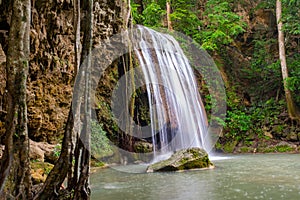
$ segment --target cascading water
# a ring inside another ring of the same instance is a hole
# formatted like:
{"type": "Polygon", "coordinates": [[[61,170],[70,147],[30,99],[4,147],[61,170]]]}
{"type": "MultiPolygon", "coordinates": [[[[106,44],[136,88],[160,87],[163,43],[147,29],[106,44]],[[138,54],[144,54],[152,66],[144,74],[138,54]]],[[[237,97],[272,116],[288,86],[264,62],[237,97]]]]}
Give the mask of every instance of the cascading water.
{"type": "Polygon", "coordinates": [[[206,139],[208,132],[208,127],[206,115],[196,83],[193,71],[186,56],[184,54],[178,42],[170,35],[157,32],[151,29],[143,27],[138,27],[133,44],[133,47],[143,73],[147,89],[151,122],[151,131],[153,146],[154,159],[158,160],[160,155],[166,155],[177,150],[192,147],[201,147],[210,152],[210,145],[206,143],[206,139]]]}

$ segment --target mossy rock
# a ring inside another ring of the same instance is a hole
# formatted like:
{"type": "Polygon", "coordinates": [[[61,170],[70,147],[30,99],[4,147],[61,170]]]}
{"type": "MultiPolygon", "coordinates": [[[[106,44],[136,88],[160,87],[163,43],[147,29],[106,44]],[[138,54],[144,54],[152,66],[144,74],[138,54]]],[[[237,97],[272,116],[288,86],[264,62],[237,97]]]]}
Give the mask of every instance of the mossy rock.
{"type": "Polygon", "coordinates": [[[139,141],[134,144],[134,148],[135,152],[140,153],[149,153],[153,151],[153,145],[151,143],[142,141],[139,141]]]}
{"type": "Polygon", "coordinates": [[[238,141],[236,140],[232,141],[229,141],[224,144],[222,150],[226,153],[233,153],[235,148],[238,143],[238,141]]]}
{"type": "Polygon", "coordinates": [[[46,162],[32,162],[31,165],[31,174],[34,185],[35,184],[43,183],[46,179],[47,176],[52,169],[54,165],[46,162]]]}
{"type": "Polygon", "coordinates": [[[298,151],[297,146],[297,145],[290,143],[282,141],[278,143],[273,145],[260,146],[258,149],[258,152],[267,153],[285,153],[296,152],[298,151]]]}
{"type": "Polygon", "coordinates": [[[183,149],[175,152],[169,159],[158,162],[148,166],[147,171],[148,172],[154,172],[173,171],[177,171],[194,169],[209,168],[213,168],[214,165],[209,161],[208,155],[203,149],[194,147],[195,148],[183,149]]]}
{"type": "Polygon", "coordinates": [[[241,146],[243,147],[241,147],[236,151],[239,153],[251,153],[256,152],[256,149],[253,147],[241,146]]]}
{"type": "Polygon", "coordinates": [[[96,159],[91,159],[91,167],[98,167],[96,168],[100,167],[101,168],[106,166],[106,164],[104,162],[100,161],[99,161],[96,159]]]}

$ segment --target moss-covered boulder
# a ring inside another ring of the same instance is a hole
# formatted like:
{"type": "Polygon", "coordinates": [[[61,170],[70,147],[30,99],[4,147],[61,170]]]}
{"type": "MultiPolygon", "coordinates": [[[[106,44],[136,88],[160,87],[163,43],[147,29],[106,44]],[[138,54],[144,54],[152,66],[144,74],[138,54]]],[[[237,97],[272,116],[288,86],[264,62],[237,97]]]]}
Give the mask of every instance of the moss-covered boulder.
{"type": "Polygon", "coordinates": [[[213,168],[214,166],[210,161],[208,157],[208,155],[203,149],[194,147],[195,148],[183,149],[175,152],[169,159],[158,162],[148,166],[147,171],[148,172],[153,172],[172,171],[188,170],[192,169],[209,168],[213,168]]]}

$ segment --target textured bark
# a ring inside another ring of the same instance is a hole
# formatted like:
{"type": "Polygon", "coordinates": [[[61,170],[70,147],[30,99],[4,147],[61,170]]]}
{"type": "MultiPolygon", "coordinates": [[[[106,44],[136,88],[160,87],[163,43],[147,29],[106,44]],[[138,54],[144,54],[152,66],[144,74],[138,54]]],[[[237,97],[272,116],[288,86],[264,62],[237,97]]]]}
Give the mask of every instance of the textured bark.
{"type": "Polygon", "coordinates": [[[279,53],[279,57],[281,65],[282,76],[284,85],[284,89],[286,98],[287,106],[289,117],[293,120],[300,120],[300,116],[299,115],[296,107],[293,100],[291,92],[288,88],[287,82],[288,76],[289,78],[287,64],[286,60],[285,45],[284,43],[285,41],[283,29],[283,24],[281,20],[282,16],[282,5],[281,0],[277,0],[276,3],[276,15],[277,23],[278,35],[279,53]]]}
{"type": "Polygon", "coordinates": [[[9,177],[9,194],[19,199],[32,199],[31,190],[30,163],[29,160],[29,144],[27,124],[26,86],[29,64],[28,64],[30,49],[30,38],[31,4],[31,0],[15,0],[12,7],[13,11],[10,26],[7,61],[6,65],[7,79],[7,89],[8,93],[7,97],[8,107],[8,115],[6,121],[5,150],[3,159],[1,159],[1,163],[0,192],[2,192],[7,178],[9,177]]]}

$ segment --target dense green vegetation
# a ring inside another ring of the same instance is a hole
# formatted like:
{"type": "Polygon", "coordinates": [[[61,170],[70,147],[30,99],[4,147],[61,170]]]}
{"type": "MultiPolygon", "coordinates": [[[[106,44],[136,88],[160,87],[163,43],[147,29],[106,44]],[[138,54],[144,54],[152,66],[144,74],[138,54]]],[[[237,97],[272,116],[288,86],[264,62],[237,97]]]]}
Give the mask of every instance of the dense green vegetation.
{"type": "Polygon", "coordinates": [[[93,121],[92,123],[91,132],[91,151],[93,152],[93,156],[97,158],[98,158],[111,155],[112,153],[113,155],[112,147],[111,147],[109,139],[106,137],[106,133],[107,132],[103,131],[102,125],[97,122],[93,121]]]}
{"type": "MultiPolygon", "coordinates": [[[[198,1],[194,0],[194,1],[177,0],[175,1],[171,1],[172,11],[170,17],[174,30],[181,32],[194,39],[203,46],[206,50],[217,50],[221,48],[221,45],[227,45],[233,42],[235,37],[239,34],[245,31],[243,27],[247,25],[242,21],[240,16],[233,12],[230,2],[223,0],[211,0],[206,2],[204,10],[200,11],[200,7],[197,7],[198,1]]],[[[134,3],[132,5],[134,22],[151,27],[165,27],[164,15],[166,15],[166,0],[161,0],[159,1],[146,1],[143,12],[141,14],[137,13],[139,5],[134,3]]]]}
{"type": "MultiPolygon", "coordinates": [[[[232,148],[225,151],[233,151],[238,142],[248,146],[257,146],[257,141],[269,140],[273,138],[284,138],[283,133],[295,129],[293,122],[287,120],[286,102],[284,94],[283,82],[286,81],[291,92],[296,106],[300,108],[300,58],[299,54],[300,14],[298,9],[299,1],[282,1],[282,20],[286,37],[286,52],[289,75],[288,79],[282,80],[280,61],[278,57],[278,40],[276,30],[275,12],[276,0],[257,1],[254,7],[249,5],[249,1],[221,0],[208,0],[204,2],[195,1],[169,0],[171,6],[170,21],[174,30],[181,32],[193,39],[212,55],[220,69],[226,73],[226,78],[227,105],[228,109],[225,121],[219,123],[225,124],[223,137],[219,141],[224,145],[231,144],[232,148]],[[265,31],[257,28],[250,27],[252,22],[246,20],[248,15],[252,19],[258,11],[269,14],[269,19],[274,18],[266,25],[265,31]],[[241,56],[248,57],[244,63],[234,63],[234,56],[241,56]],[[240,52],[240,54],[228,54],[230,50],[240,52]],[[273,126],[280,127],[276,129],[269,128],[273,126]],[[239,5],[246,8],[240,10],[239,5]]],[[[167,21],[166,0],[147,0],[140,5],[136,1],[132,2],[132,14],[134,23],[142,24],[151,27],[166,27],[167,21]]],[[[205,98],[207,112],[213,107],[211,95],[205,89],[202,93],[205,98]]],[[[221,144],[217,144],[217,148],[224,149],[221,144]]]]}

